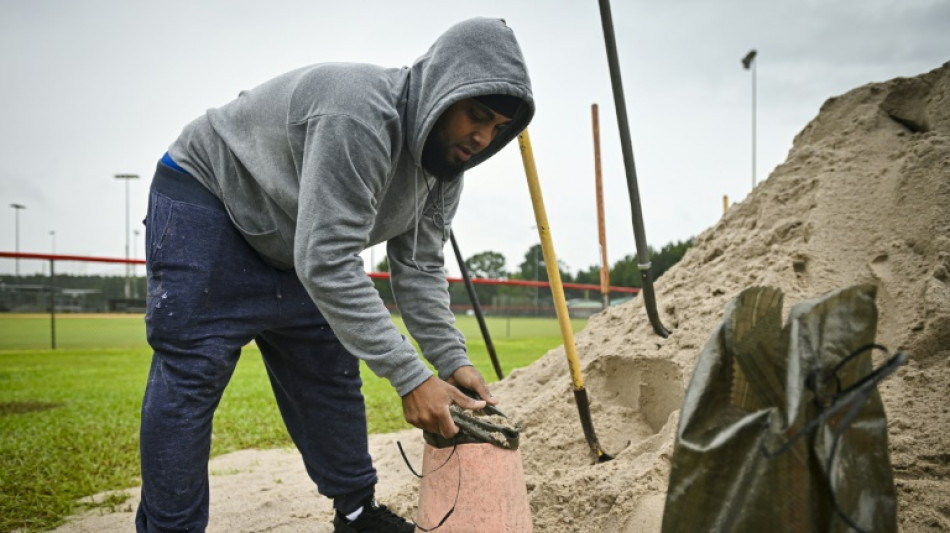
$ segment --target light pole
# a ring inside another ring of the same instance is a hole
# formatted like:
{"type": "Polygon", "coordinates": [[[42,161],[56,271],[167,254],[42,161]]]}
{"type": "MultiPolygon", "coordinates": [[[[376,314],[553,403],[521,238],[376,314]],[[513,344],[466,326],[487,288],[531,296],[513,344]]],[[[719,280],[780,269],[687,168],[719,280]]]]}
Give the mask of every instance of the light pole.
{"type": "Polygon", "coordinates": [[[538,254],[540,245],[536,245],[534,248],[535,277],[535,313],[539,315],[539,288],[537,284],[539,281],[539,258],[538,254]]]}
{"type": "MultiPolygon", "coordinates": [[[[534,276],[535,285],[534,306],[534,311],[536,315],[539,313],[539,289],[537,285],[539,281],[539,258],[538,254],[540,246],[540,244],[533,247],[534,257],[534,265],[535,269],[534,276]]],[[[537,229],[538,227],[534,224],[530,229],[537,229]]]]}
{"type": "Polygon", "coordinates": [[[754,191],[756,184],[756,65],[754,60],[757,54],[757,50],[751,49],[742,60],[743,67],[747,70],[751,69],[752,77],[752,187],[754,191]]]}
{"type": "MultiPolygon", "coordinates": [[[[132,267],[132,276],[135,280],[133,287],[133,297],[137,299],[139,297],[138,290],[137,270],[137,265],[133,263],[132,267]]],[[[138,244],[138,237],[141,231],[137,230],[133,230],[134,239],[133,240],[133,259],[137,260],[138,244]]]]}
{"type": "Polygon", "coordinates": [[[129,180],[140,178],[138,174],[116,174],[114,177],[125,181],[125,239],[125,251],[126,259],[125,268],[126,272],[125,279],[125,287],[124,294],[126,299],[130,299],[130,266],[129,262],[130,258],[130,224],[129,220],[130,216],[129,211],[129,180]]]}
{"type": "MultiPolygon", "coordinates": [[[[19,211],[26,208],[23,204],[11,203],[9,206],[15,210],[15,251],[18,255],[20,251],[19,244],[19,211]]],[[[18,256],[15,260],[15,270],[16,276],[18,279],[20,275],[19,262],[20,260],[18,256]]]]}

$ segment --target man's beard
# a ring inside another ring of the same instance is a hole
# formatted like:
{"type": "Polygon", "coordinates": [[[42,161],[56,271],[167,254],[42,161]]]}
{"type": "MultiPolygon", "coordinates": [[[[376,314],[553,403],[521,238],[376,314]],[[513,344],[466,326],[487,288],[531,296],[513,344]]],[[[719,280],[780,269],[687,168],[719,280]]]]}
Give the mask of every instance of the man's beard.
{"type": "Polygon", "coordinates": [[[441,133],[441,126],[438,122],[430,133],[424,145],[421,157],[421,163],[424,169],[441,181],[445,182],[453,180],[459,177],[463,172],[465,163],[460,161],[452,163],[449,159],[449,147],[441,133]]]}

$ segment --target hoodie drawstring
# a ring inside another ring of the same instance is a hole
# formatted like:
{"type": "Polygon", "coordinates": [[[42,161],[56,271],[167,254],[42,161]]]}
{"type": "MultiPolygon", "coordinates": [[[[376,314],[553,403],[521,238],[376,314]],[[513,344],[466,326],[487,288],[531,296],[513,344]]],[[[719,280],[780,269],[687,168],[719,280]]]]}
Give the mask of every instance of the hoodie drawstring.
{"type": "MultiPolygon", "coordinates": [[[[442,238],[443,242],[448,241],[448,236],[444,212],[444,189],[442,181],[437,180],[436,185],[438,192],[438,197],[432,200],[434,208],[433,223],[441,227],[442,231],[442,238]]],[[[418,170],[414,174],[414,200],[415,204],[414,215],[414,225],[413,246],[411,260],[418,270],[422,270],[415,259],[417,246],[419,227],[420,223],[418,187],[419,175],[418,170]]],[[[423,178],[427,189],[427,202],[432,193],[428,179],[423,178]]]]}
{"type": "MultiPolygon", "coordinates": [[[[417,169],[414,173],[414,226],[413,243],[411,260],[417,269],[421,270],[415,258],[416,254],[419,225],[419,199],[418,190],[419,172],[417,169]]],[[[426,179],[426,185],[428,189],[428,182],[426,179]]]]}

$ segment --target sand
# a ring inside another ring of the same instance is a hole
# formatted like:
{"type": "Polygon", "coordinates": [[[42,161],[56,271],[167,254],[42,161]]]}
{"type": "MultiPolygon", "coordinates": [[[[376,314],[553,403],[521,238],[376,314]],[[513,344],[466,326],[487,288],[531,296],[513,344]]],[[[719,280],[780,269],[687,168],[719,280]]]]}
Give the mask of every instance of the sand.
{"type": "MultiPolygon", "coordinates": [[[[698,236],[692,250],[655,283],[661,321],[673,332],[667,340],[654,335],[640,300],[596,314],[576,339],[597,433],[604,448],[617,456],[611,461],[592,466],[578,418],[563,347],[551,351],[529,367],[515,371],[492,388],[505,411],[524,425],[521,451],[535,531],[549,533],[659,531],[679,406],[701,348],[722,317],[724,306],[744,288],[761,284],[783,290],[786,307],[860,282],[878,286],[879,342],[893,351],[907,350],[911,361],[880,387],[889,422],[889,444],[898,494],[900,530],[906,533],[950,531],[950,307],[950,67],[950,63],[919,76],[866,85],[829,100],[795,139],[787,159],[745,200],[730,207],[719,222],[698,236]]],[[[211,532],[330,532],[330,503],[317,495],[293,450],[246,450],[212,460],[211,532]]],[[[415,514],[419,484],[402,462],[394,442],[403,441],[415,466],[421,463],[421,433],[411,431],[371,437],[371,449],[382,477],[378,496],[399,512],[415,514]]],[[[131,531],[136,496],[113,512],[96,511],[72,519],[57,532],[131,531]]]]}

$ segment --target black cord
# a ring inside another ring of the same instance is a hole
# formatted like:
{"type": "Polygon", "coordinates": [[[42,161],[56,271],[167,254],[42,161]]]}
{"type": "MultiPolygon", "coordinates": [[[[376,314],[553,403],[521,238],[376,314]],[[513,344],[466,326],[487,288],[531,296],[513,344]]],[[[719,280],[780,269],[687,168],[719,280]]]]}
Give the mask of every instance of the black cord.
{"type": "Polygon", "coordinates": [[[420,530],[427,533],[434,531],[442,526],[454,512],[456,508],[461,488],[461,460],[457,453],[458,441],[457,435],[453,440],[453,446],[451,451],[442,464],[427,473],[421,474],[417,473],[410,463],[400,441],[397,441],[397,445],[406,465],[414,476],[421,479],[431,474],[436,472],[446,465],[453,456],[456,456],[458,464],[458,484],[455,497],[452,505],[448,511],[436,525],[429,528],[424,527],[413,521],[414,526],[420,530]]]}
{"type": "MultiPolygon", "coordinates": [[[[841,360],[832,370],[836,385],[836,392],[828,406],[819,405],[819,413],[775,451],[770,451],[762,445],[762,454],[768,458],[773,458],[786,452],[800,439],[815,430],[832,416],[846,407],[850,407],[840,421],[839,427],[835,430],[830,453],[826,463],[826,475],[824,479],[835,513],[845,521],[847,525],[859,533],[867,533],[851,520],[840,506],[837,500],[831,477],[832,466],[836,457],[840,437],[855,419],[879,383],[907,361],[906,353],[899,351],[882,365],[843,390],[837,373],[846,364],[857,356],[869,350],[877,349],[889,354],[888,350],[883,345],[869,344],[859,348],[841,360]]],[[[813,391],[818,388],[817,370],[806,379],[813,391]]]]}
{"type": "MultiPolygon", "coordinates": [[[[897,367],[906,363],[907,355],[903,352],[898,352],[879,367],[843,391],[840,390],[840,380],[838,384],[839,391],[835,394],[831,403],[826,406],[821,406],[818,414],[807,423],[804,427],[791,437],[780,447],[774,451],[763,448],[762,452],[765,456],[770,458],[780,455],[788,450],[801,438],[814,431],[817,427],[839,411],[857,401],[860,406],[866,401],[870,393],[865,394],[865,389],[870,390],[885,378],[895,371],[897,367]]],[[[850,354],[842,362],[846,361],[858,354],[871,349],[880,349],[887,352],[886,348],[878,345],[867,345],[850,354]]],[[[842,363],[834,368],[835,373],[842,363]]],[[[809,376],[810,381],[815,376],[809,376]]]]}
{"type": "Polygon", "coordinates": [[[436,179],[436,189],[438,193],[436,196],[432,196],[433,190],[428,180],[424,175],[423,180],[427,189],[427,202],[430,197],[433,207],[432,222],[443,231],[443,240],[446,240],[445,231],[446,227],[444,213],[445,209],[444,205],[443,188],[443,184],[441,180],[436,179]]]}

